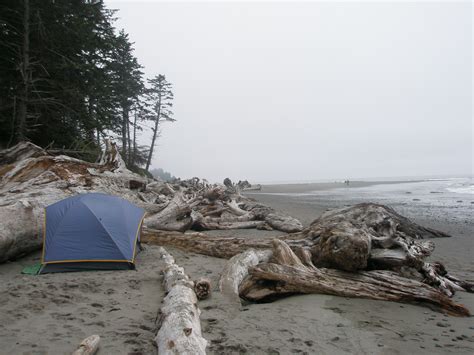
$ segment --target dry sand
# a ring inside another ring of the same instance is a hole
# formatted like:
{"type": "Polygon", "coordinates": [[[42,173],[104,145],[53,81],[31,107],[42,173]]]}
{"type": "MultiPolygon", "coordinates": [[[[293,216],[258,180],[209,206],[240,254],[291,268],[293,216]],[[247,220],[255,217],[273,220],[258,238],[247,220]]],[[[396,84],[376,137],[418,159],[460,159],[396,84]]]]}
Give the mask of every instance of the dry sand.
{"type": "MultiPolygon", "coordinates": [[[[214,290],[212,298],[200,302],[203,335],[210,341],[209,354],[392,354],[474,354],[474,318],[459,318],[448,316],[425,307],[387,302],[318,295],[293,296],[268,304],[246,304],[241,307],[230,302],[214,290]]],[[[159,260],[156,246],[149,246],[139,255],[137,271],[108,271],[53,274],[37,276],[20,275],[22,267],[38,261],[38,254],[0,266],[0,337],[1,343],[0,354],[69,354],[84,337],[95,333],[101,335],[102,341],[99,354],[154,354],[153,338],[155,334],[155,320],[163,294],[160,272],[162,265],[159,260]]],[[[472,231],[469,225],[447,225],[437,220],[423,221],[425,225],[437,227],[453,234],[453,238],[435,240],[437,247],[435,257],[445,263],[448,269],[473,280],[474,268],[472,257],[472,231]]],[[[169,250],[193,279],[205,276],[211,279],[215,288],[225,260],[184,252],[169,247],[169,250]]],[[[253,198],[297,217],[306,225],[328,208],[327,204],[321,206],[277,195],[251,194],[253,198]]],[[[330,188],[331,184],[311,184],[311,185],[272,187],[273,192],[303,192],[309,189],[330,188]]],[[[210,232],[213,234],[228,235],[281,234],[277,232],[246,230],[229,232],[210,232]]],[[[474,311],[474,294],[458,293],[454,298],[474,311]]],[[[344,205],[345,201],[338,201],[333,207],[344,205]]],[[[418,216],[408,216],[416,220],[418,216]]]]}
{"type": "Polygon", "coordinates": [[[85,337],[94,334],[101,335],[101,354],[152,354],[156,352],[153,342],[153,337],[156,332],[155,321],[163,293],[159,272],[162,266],[157,256],[156,247],[147,249],[138,255],[139,268],[135,271],[99,271],[49,274],[36,276],[19,274],[23,267],[39,262],[39,253],[29,256],[18,261],[0,265],[0,354],[70,354],[85,337]]]}

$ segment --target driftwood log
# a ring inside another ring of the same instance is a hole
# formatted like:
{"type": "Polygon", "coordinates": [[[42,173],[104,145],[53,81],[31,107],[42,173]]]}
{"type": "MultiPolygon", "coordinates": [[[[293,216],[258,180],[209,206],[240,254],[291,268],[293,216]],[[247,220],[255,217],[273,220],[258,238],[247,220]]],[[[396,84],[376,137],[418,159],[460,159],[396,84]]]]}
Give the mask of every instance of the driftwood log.
{"type": "Polygon", "coordinates": [[[201,336],[200,311],[197,305],[197,298],[193,289],[194,284],[185,273],[183,268],[179,266],[175,263],[174,259],[164,248],[160,248],[160,255],[165,264],[164,277],[163,282],[166,294],[161,307],[158,322],[159,329],[155,339],[158,349],[158,354],[206,354],[205,350],[208,342],[201,336]]]}
{"type": "Polygon", "coordinates": [[[97,351],[99,346],[100,340],[100,336],[98,335],[93,335],[84,339],[73,353],[72,355],[94,355],[97,351]]]}
{"type": "Polygon", "coordinates": [[[249,268],[257,265],[263,262],[267,262],[272,254],[270,250],[261,250],[249,249],[232,257],[228,262],[221,275],[219,282],[219,291],[234,301],[238,301],[239,287],[242,281],[248,276],[249,268]]]}

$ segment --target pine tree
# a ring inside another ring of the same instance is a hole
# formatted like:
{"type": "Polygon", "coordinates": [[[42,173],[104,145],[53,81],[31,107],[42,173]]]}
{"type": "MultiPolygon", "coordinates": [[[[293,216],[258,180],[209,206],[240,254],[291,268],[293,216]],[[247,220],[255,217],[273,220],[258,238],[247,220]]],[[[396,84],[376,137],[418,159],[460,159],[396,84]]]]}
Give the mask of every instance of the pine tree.
{"type": "Polygon", "coordinates": [[[172,102],[174,97],[172,90],[172,84],[167,81],[164,75],[160,75],[148,80],[150,86],[147,90],[147,97],[153,109],[153,113],[150,115],[149,119],[153,121],[154,125],[152,129],[153,135],[145,170],[148,171],[152,160],[156,139],[158,135],[161,122],[168,121],[173,122],[176,120],[172,118],[173,112],[171,111],[173,104],[172,102]]]}
{"type": "Polygon", "coordinates": [[[134,56],[132,44],[129,39],[128,34],[121,30],[115,40],[112,66],[114,74],[114,82],[121,116],[119,120],[120,132],[122,139],[122,155],[125,160],[130,163],[131,159],[131,155],[130,122],[130,114],[133,104],[138,100],[144,89],[144,84],[142,78],[143,74],[141,71],[142,67],[134,56]]]}

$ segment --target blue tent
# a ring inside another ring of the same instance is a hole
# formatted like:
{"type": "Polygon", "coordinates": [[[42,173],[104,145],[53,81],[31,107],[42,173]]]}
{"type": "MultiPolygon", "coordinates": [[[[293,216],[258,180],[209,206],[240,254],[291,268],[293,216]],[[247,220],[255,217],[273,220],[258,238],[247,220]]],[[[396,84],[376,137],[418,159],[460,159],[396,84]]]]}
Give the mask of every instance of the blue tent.
{"type": "Polygon", "coordinates": [[[83,270],[92,269],[133,269],[141,226],[144,216],[144,210],[119,197],[98,193],[89,193],[70,197],[49,206],[45,209],[45,221],[43,242],[42,267],[40,273],[83,270]]]}

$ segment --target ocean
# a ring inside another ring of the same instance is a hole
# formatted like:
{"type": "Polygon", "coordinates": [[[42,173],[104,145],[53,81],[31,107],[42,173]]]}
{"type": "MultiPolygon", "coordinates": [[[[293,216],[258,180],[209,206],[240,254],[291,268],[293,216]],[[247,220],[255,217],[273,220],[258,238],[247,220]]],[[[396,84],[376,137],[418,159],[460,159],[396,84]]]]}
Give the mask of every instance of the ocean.
{"type": "Polygon", "coordinates": [[[396,183],[395,181],[377,183],[373,185],[362,187],[353,187],[340,184],[339,187],[324,190],[308,191],[301,193],[279,193],[306,203],[331,206],[337,201],[342,206],[365,202],[374,202],[390,206],[403,215],[410,216],[415,216],[419,218],[451,223],[461,223],[471,225],[474,235],[474,182],[472,178],[447,178],[445,179],[431,179],[396,183]]]}

